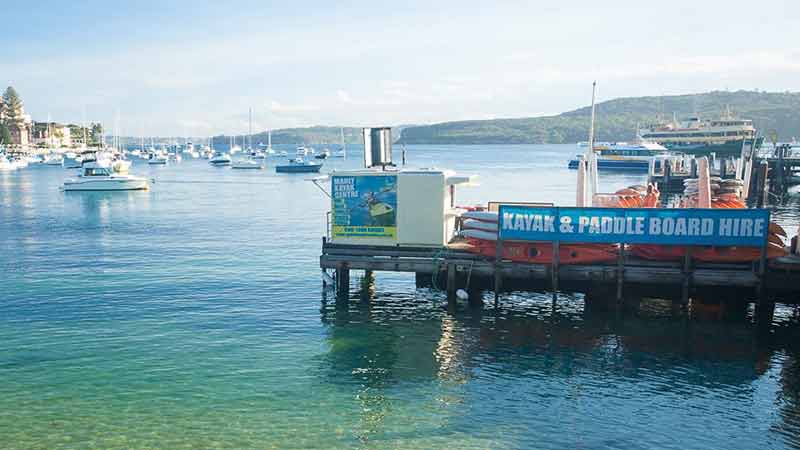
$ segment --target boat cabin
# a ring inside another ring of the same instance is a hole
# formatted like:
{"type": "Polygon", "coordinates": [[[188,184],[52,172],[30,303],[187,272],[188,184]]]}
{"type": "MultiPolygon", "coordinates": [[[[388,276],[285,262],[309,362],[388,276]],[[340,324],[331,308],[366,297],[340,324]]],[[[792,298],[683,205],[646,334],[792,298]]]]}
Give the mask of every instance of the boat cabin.
{"type": "Polygon", "coordinates": [[[93,176],[112,176],[111,169],[107,167],[84,167],[84,170],[82,176],[90,177],[93,176]]]}

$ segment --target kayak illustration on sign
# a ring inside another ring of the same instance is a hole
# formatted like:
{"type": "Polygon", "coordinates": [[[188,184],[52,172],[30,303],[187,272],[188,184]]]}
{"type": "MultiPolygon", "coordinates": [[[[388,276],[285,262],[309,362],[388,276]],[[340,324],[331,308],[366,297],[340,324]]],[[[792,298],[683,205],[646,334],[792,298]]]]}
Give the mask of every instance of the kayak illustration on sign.
{"type": "Polygon", "coordinates": [[[334,176],[332,180],[333,192],[333,233],[334,237],[396,238],[397,179],[395,175],[386,176],[334,176]]]}

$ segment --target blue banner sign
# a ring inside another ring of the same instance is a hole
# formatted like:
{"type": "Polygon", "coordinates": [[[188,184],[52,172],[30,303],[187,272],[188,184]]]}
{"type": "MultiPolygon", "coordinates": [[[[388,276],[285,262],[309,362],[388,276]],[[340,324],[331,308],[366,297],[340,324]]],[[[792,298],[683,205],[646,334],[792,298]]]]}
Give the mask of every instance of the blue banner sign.
{"type": "Polygon", "coordinates": [[[759,247],[765,245],[769,223],[769,211],[764,209],[703,209],[613,208],[539,207],[501,205],[499,211],[500,238],[504,240],[531,241],[551,241],[597,243],[616,243],[680,245],[748,246],[759,247]]]}

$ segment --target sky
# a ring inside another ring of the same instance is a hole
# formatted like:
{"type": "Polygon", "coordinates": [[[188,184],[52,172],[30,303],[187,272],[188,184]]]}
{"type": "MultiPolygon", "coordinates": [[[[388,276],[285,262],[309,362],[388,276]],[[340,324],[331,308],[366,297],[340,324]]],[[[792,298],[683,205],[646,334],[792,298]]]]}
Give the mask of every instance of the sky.
{"type": "Polygon", "coordinates": [[[671,1],[666,3],[613,1],[402,1],[152,1],[120,2],[85,0],[80,2],[4,0],[0,9],[0,84],[15,86],[33,119],[67,122],[100,121],[126,135],[195,136],[245,133],[248,129],[248,109],[253,108],[253,131],[314,125],[375,126],[431,123],[458,120],[551,115],[590,104],[592,80],[598,81],[598,100],[645,95],[679,94],[723,90],[800,91],[800,1],[671,1]]]}

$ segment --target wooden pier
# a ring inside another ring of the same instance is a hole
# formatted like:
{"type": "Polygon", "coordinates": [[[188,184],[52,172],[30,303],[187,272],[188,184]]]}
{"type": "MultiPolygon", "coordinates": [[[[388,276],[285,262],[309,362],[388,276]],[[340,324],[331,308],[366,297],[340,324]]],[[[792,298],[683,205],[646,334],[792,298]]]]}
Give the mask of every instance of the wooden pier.
{"type": "MultiPolygon", "coordinates": [[[[791,152],[791,147],[787,145],[779,145],[771,153],[755,155],[752,160],[752,173],[750,180],[748,203],[755,205],[762,205],[768,203],[770,199],[781,198],[786,194],[790,188],[800,184],[800,155],[791,152]]],[[[684,180],[698,177],[696,160],[692,158],[679,164],[673,163],[665,163],[663,167],[656,171],[651,167],[648,177],[648,183],[657,183],[661,192],[671,194],[679,194],[684,192],[684,180]]],[[[710,175],[724,179],[730,179],[736,177],[735,158],[716,159],[712,157],[710,163],[711,168],[710,175]]]]}
{"type": "Polygon", "coordinates": [[[456,242],[441,248],[415,247],[394,247],[332,244],[323,239],[320,267],[325,271],[334,270],[338,295],[347,297],[351,270],[367,272],[382,271],[415,273],[418,287],[431,286],[446,290],[449,303],[455,306],[457,289],[468,291],[470,304],[482,304],[480,292],[486,290],[495,291],[495,302],[502,302],[502,292],[517,290],[549,292],[556,298],[559,292],[579,292],[587,294],[586,298],[602,299],[608,306],[622,307],[629,302],[636,302],[645,296],[671,300],[678,307],[687,305],[690,299],[697,302],[707,298],[719,302],[741,305],[756,303],[759,319],[771,321],[775,303],[800,305],[800,257],[790,256],[771,261],[762,269],[759,262],[744,264],[697,263],[688,258],[681,262],[659,262],[640,259],[622,254],[617,262],[583,265],[534,264],[494,260],[468,252],[464,243],[456,242]]]}

